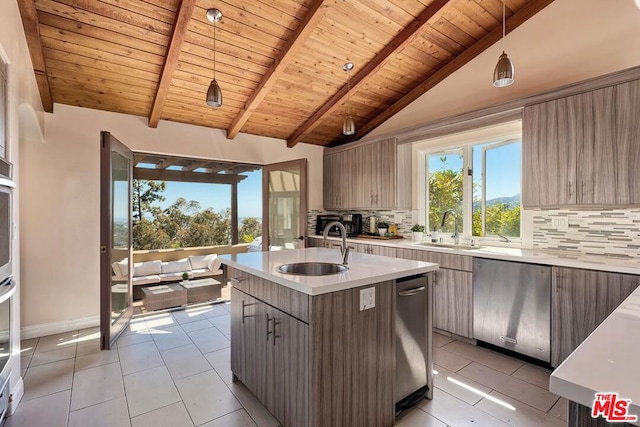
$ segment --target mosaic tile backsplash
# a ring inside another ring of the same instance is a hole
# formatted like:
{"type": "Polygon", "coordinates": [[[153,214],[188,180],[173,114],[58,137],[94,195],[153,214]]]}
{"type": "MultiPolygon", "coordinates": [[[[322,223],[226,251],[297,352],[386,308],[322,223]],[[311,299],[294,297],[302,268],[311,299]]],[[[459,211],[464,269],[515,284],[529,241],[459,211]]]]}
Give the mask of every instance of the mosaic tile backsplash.
{"type": "Polygon", "coordinates": [[[307,231],[310,236],[315,234],[316,221],[317,215],[331,215],[354,214],[362,214],[363,220],[363,230],[365,231],[369,230],[369,217],[374,215],[377,219],[377,222],[383,221],[397,224],[399,234],[406,238],[412,238],[411,229],[414,223],[413,220],[413,211],[409,210],[385,210],[375,211],[371,210],[363,211],[336,211],[310,210],[307,219],[307,231]],[[395,221],[396,214],[397,215],[401,216],[402,220],[398,222],[395,221]]]}
{"type": "Polygon", "coordinates": [[[558,249],[596,255],[626,258],[633,258],[640,257],[640,208],[632,209],[597,210],[560,209],[535,211],[533,221],[533,248],[548,249],[558,249]],[[568,230],[560,230],[552,225],[554,217],[568,217],[568,230]]]}

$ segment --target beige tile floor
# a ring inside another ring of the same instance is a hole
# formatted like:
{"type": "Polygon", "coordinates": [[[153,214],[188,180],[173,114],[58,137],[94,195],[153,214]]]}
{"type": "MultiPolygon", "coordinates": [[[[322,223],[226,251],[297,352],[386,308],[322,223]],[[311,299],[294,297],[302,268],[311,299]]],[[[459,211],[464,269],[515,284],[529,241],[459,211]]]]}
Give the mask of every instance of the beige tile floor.
{"type": "MultiPolygon", "coordinates": [[[[25,394],[15,414],[8,419],[7,427],[82,427],[87,426],[180,427],[184,426],[233,427],[276,426],[280,425],[241,383],[232,383],[229,362],[229,305],[218,304],[136,318],[112,351],[99,351],[97,328],[23,341],[22,365],[25,384],[25,394]]],[[[435,334],[435,380],[434,401],[426,400],[402,416],[395,425],[406,427],[447,426],[565,426],[566,401],[548,392],[549,371],[494,352],[435,334]]]]}

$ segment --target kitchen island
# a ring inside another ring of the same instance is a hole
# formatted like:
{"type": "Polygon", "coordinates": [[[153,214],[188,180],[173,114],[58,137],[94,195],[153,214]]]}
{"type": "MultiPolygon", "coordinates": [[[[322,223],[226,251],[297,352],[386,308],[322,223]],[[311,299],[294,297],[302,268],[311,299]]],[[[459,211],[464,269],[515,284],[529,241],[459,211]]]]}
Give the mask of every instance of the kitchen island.
{"type": "Polygon", "coordinates": [[[550,391],[570,400],[568,427],[605,426],[603,419],[592,419],[591,414],[596,393],[618,393],[618,400],[630,399],[626,415],[635,416],[636,420],[618,424],[622,427],[629,425],[640,425],[640,390],[638,383],[640,375],[637,364],[640,359],[640,346],[637,339],[633,336],[640,328],[640,288],[637,288],[552,374],[550,380],[550,391]]]}
{"type": "MultiPolygon", "coordinates": [[[[347,271],[325,276],[304,276],[281,273],[276,268],[284,264],[304,262],[340,263],[340,251],[333,249],[311,248],[276,252],[257,252],[224,256],[221,261],[229,267],[229,276],[233,287],[231,299],[231,367],[235,380],[240,380],[272,413],[286,427],[313,427],[336,426],[389,427],[395,423],[396,355],[396,331],[396,282],[408,277],[430,274],[438,268],[438,264],[355,253],[351,255],[347,271]]],[[[424,357],[423,367],[429,392],[433,389],[432,376],[431,308],[427,305],[425,327],[427,344],[422,355],[415,354],[411,357],[424,357]]],[[[426,300],[431,304],[431,280],[425,281],[426,300]]]]}

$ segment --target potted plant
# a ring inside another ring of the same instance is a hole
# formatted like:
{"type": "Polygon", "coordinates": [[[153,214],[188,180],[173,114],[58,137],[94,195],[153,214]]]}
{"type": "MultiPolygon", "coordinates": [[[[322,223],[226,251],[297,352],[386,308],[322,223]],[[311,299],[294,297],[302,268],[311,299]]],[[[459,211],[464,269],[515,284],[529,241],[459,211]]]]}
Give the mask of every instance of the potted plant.
{"type": "Polygon", "coordinates": [[[418,224],[414,224],[411,229],[412,233],[413,240],[416,241],[422,241],[424,236],[424,234],[425,226],[418,224]]]}
{"type": "Polygon", "coordinates": [[[183,272],[182,275],[183,283],[188,283],[189,281],[189,274],[187,272],[183,272]]]}
{"type": "Polygon", "coordinates": [[[378,232],[379,236],[384,237],[387,232],[389,227],[389,223],[383,221],[379,221],[381,222],[378,222],[378,232]]]}

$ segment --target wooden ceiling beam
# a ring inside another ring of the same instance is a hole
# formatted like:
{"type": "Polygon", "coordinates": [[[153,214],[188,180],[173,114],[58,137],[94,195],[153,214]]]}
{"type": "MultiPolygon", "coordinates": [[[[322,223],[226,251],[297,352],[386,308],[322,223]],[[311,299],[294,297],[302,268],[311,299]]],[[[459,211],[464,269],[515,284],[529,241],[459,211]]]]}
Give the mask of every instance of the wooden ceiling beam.
{"type": "Polygon", "coordinates": [[[232,139],[239,133],[241,129],[280,77],[302,47],[325,16],[329,8],[329,3],[334,3],[336,0],[316,0],[296,30],[293,36],[288,39],[279,56],[267,71],[254,91],[240,111],[233,120],[227,130],[227,138],[232,139]]]}
{"type": "Polygon", "coordinates": [[[43,108],[46,112],[53,113],[53,101],[47,75],[42,45],[41,40],[36,8],[34,0],[18,0],[18,5],[28,46],[40,95],[43,108]]]}
{"type": "Polygon", "coordinates": [[[149,115],[148,123],[149,127],[156,128],[160,119],[163,109],[177,65],[182,45],[187,35],[187,29],[195,8],[196,0],[182,0],[179,7],[172,34],[167,51],[163,68],[156,92],[153,105],[149,115]]]}
{"type": "MultiPolygon", "coordinates": [[[[379,115],[356,131],[355,135],[351,137],[348,141],[354,141],[360,139],[392,117],[450,75],[462,67],[501,39],[502,35],[502,26],[499,26],[486,35],[437,71],[419,85],[414,88],[379,115]]],[[[528,2],[506,21],[506,32],[509,33],[518,27],[554,1],[555,0],[532,0],[528,2]]]]}
{"type": "Polygon", "coordinates": [[[193,172],[189,172],[174,170],[163,170],[140,168],[134,168],[134,179],[145,180],[154,180],[180,182],[205,183],[220,184],[232,184],[237,183],[248,177],[242,175],[222,174],[216,174],[193,172]]]}
{"type": "Polygon", "coordinates": [[[195,161],[187,166],[183,166],[181,170],[184,171],[190,172],[200,168],[202,168],[212,163],[210,159],[205,161],[195,161]]]}
{"type": "MultiPolygon", "coordinates": [[[[351,93],[355,92],[364,85],[397,54],[419,37],[429,28],[429,21],[435,16],[448,4],[450,0],[435,0],[425,9],[367,64],[351,78],[351,93]]],[[[342,105],[342,103],[348,95],[346,84],[336,93],[299,128],[288,138],[287,145],[293,147],[311,133],[326,118],[342,105]]]]}

